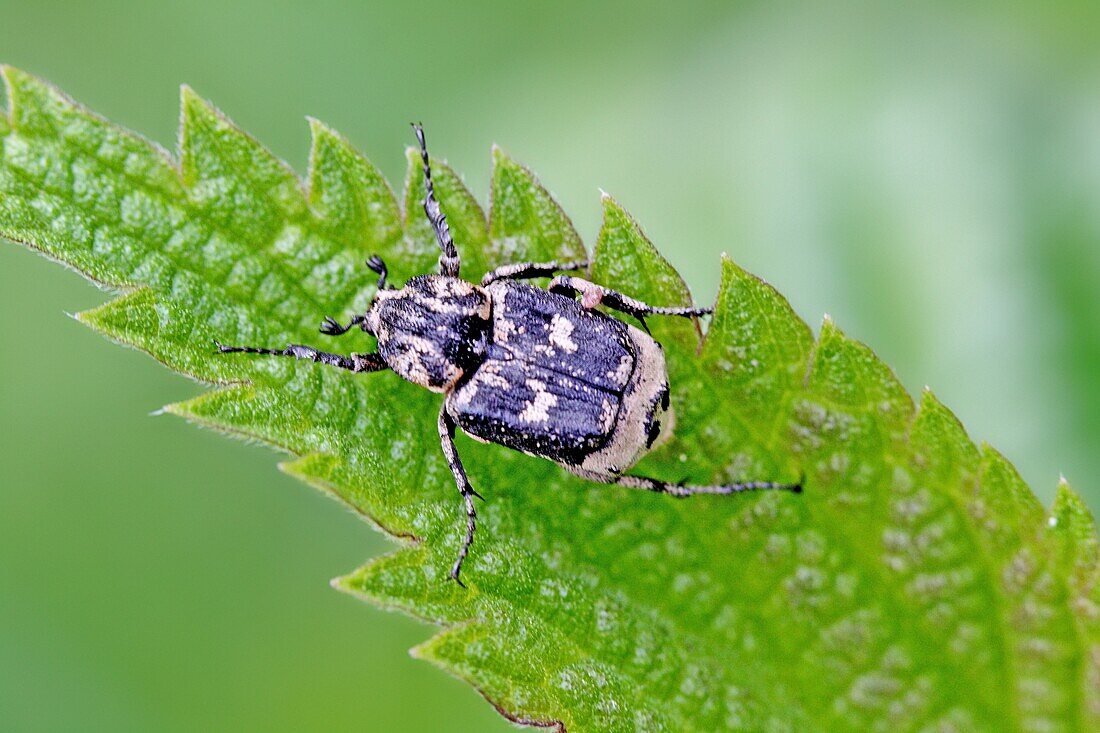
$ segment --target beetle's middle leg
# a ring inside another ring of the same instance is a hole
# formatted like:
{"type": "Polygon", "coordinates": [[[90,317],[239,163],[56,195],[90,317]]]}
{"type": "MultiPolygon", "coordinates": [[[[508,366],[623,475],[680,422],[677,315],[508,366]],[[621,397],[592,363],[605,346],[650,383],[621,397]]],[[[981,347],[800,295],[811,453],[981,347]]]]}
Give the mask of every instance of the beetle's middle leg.
{"type": "Polygon", "coordinates": [[[438,431],[443,452],[464,502],[467,518],[465,537],[457,558],[449,576],[461,586],[466,587],[459,576],[462,565],[468,554],[473,541],[476,528],[476,510],[472,497],[479,496],[471,485],[458,455],[454,440],[456,424],[454,419],[447,413],[446,404],[440,410],[438,421],[438,431]]]}
{"type": "Polygon", "coordinates": [[[722,495],[764,490],[782,490],[801,494],[804,478],[795,483],[787,483],[768,481],[752,481],[712,485],[694,485],[673,483],[647,477],[626,474],[608,473],[576,468],[571,470],[577,475],[588,480],[670,495],[680,498],[701,494],[722,495]]]}
{"type": "Polygon", "coordinates": [[[535,263],[531,262],[516,263],[501,266],[485,274],[480,285],[484,287],[498,280],[505,279],[530,279],[542,277],[549,277],[558,272],[582,270],[588,266],[589,260],[576,260],[578,261],[559,262],[555,261],[535,263]]]}
{"type": "Polygon", "coordinates": [[[582,306],[588,310],[600,305],[631,315],[640,319],[650,315],[694,317],[713,313],[713,308],[675,307],[653,306],[619,292],[601,286],[581,278],[564,275],[559,275],[552,280],[549,286],[551,292],[573,298],[580,294],[582,306]]]}

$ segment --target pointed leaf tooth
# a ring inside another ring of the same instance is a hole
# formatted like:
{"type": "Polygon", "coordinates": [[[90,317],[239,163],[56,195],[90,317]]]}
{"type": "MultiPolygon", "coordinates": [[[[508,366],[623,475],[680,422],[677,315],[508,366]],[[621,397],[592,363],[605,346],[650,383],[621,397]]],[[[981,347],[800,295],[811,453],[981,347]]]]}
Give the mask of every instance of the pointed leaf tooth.
{"type": "MultiPolygon", "coordinates": [[[[603,221],[592,256],[590,279],[600,285],[614,289],[653,306],[691,306],[692,300],[688,287],[674,267],[663,257],[646,236],[639,225],[610,195],[602,193],[603,221]]],[[[701,333],[698,319],[660,316],[646,318],[646,325],[656,339],[666,347],[678,345],[677,349],[665,348],[674,390],[690,367],[680,361],[681,348],[694,361],[701,333]]],[[[619,315],[629,321],[631,317],[619,315]]]]}
{"type": "Polygon", "coordinates": [[[1059,483],[1050,519],[1050,534],[1064,570],[1068,575],[1071,607],[1074,611],[1078,635],[1084,647],[1078,679],[1081,692],[1081,715],[1085,729],[1100,729],[1100,541],[1095,520],[1084,502],[1063,477],[1059,483]]]}
{"type": "Polygon", "coordinates": [[[233,436],[261,442],[289,453],[306,453],[322,448],[308,417],[288,423],[286,409],[287,399],[279,391],[250,385],[213,390],[191,399],[166,405],[163,411],[233,436]]]}
{"type": "Polygon", "coordinates": [[[750,399],[746,404],[731,397],[731,409],[746,411],[746,421],[762,425],[770,424],[790,394],[801,386],[813,346],[813,336],[809,326],[796,315],[786,299],[767,283],[743,270],[724,254],[721,261],[721,279],[714,314],[709,325],[700,359],[721,376],[720,385],[750,399]]]}
{"type": "Polygon", "coordinates": [[[331,235],[363,257],[378,254],[384,259],[395,260],[402,232],[400,208],[391,188],[378,169],[357,151],[345,137],[318,120],[309,118],[312,135],[309,170],[309,201],[331,235]]]}
{"type": "Polygon", "coordinates": [[[75,159],[67,162],[78,167],[82,159],[122,171],[130,180],[169,196],[178,196],[182,191],[178,174],[168,154],[160,147],[141,137],[107,121],[74,101],[53,85],[24,71],[7,66],[3,72],[10,96],[9,107],[10,123],[14,131],[64,143],[68,147],[79,151],[75,159]]]}
{"type": "Polygon", "coordinates": [[[489,227],[493,248],[493,264],[582,260],[587,258],[585,247],[565,212],[530,170],[512,159],[495,145],[492,150],[493,166],[491,185],[489,227]]]}
{"type": "MultiPolygon", "coordinates": [[[[568,670],[554,661],[560,651],[549,646],[545,636],[529,629],[517,638],[519,646],[509,650],[501,646],[508,643],[493,625],[482,621],[472,621],[445,629],[411,650],[413,657],[430,663],[473,686],[504,715],[514,722],[528,726],[574,731],[576,724],[570,709],[583,699],[582,690],[570,686],[551,684],[554,679],[583,678],[579,670],[568,670]],[[519,651],[522,659],[546,660],[543,664],[516,664],[514,651],[519,651]]],[[[639,718],[639,710],[612,697],[627,691],[622,679],[613,686],[609,678],[600,679],[599,699],[595,694],[588,704],[602,708],[601,723],[607,730],[632,729],[639,718]]],[[[589,718],[593,711],[586,711],[581,719],[589,718]]],[[[644,728],[657,731],[657,725],[644,728]]]]}
{"type": "MultiPolygon", "coordinates": [[[[1070,579],[1071,592],[1077,595],[1079,607],[1079,620],[1086,622],[1091,642],[1100,652],[1100,541],[1095,520],[1084,500],[1072,489],[1066,480],[1061,478],[1048,522],[1050,535],[1061,555],[1070,579]]],[[[1095,661],[1100,675],[1100,656],[1095,661]]],[[[1100,707],[1095,711],[1100,719],[1100,707]]]]}
{"type": "Polygon", "coordinates": [[[181,171],[185,182],[191,189],[191,198],[205,213],[226,227],[238,229],[245,235],[266,243],[276,236],[285,219],[301,217],[307,211],[300,180],[288,167],[253,138],[244,132],[219,110],[186,85],[181,88],[181,120],[180,141],[181,171]]]}
{"type": "Polygon", "coordinates": [[[355,468],[349,465],[349,459],[323,453],[311,453],[289,461],[280,462],[279,467],[283,472],[295,477],[340,501],[370,521],[371,525],[390,536],[418,542],[418,521],[410,521],[408,512],[402,510],[400,506],[388,504],[384,499],[399,491],[384,465],[373,455],[366,456],[361,467],[355,468]],[[369,482],[363,480],[364,475],[370,477],[369,482]]]}
{"type": "Polygon", "coordinates": [[[333,581],[334,587],[387,608],[401,610],[434,623],[460,623],[477,614],[483,600],[476,586],[462,588],[449,579],[450,563],[454,558],[447,559],[431,547],[430,540],[373,559],[354,571],[333,581]]]}
{"type": "Polygon", "coordinates": [[[830,319],[826,318],[812,356],[805,384],[805,394],[794,402],[790,429],[796,453],[801,453],[802,469],[810,473],[813,484],[815,472],[828,483],[835,482],[842,492],[837,498],[841,503],[858,502],[880,523],[888,519],[875,511],[875,504],[887,501],[893,468],[884,458],[902,450],[914,410],[912,400],[891,371],[865,345],[846,336],[830,319]]]}
{"type": "Polygon", "coordinates": [[[1057,532],[1070,538],[1081,547],[1092,545],[1094,552],[1098,542],[1096,522],[1086,503],[1077,492],[1073,490],[1068,481],[1063,476],[1059,482],[1051,511],[1052,526],[1057,532]]]}
{"type": "MultiPolygon", "coordinates": [[[[462,261],[461,276],[474,282],[478,281],[489,266],[490,248],[488,226],[484,212],[459,175],[444,162],[432,156],[431,161],[434,188],[442,211],[446,217],[453,239],[462,261]]],[[[426,191],[419,148],[407,147],[406,154],[408,164],[405,182],[404,203],[404,222],[408,249],[404,266],[418,268],[409,274],[436,272],[439,249],[434,233],[426,217],[423,207],[426,191]]]]}
{"type": "Polygon", "coordinates": [[[1022,479],[1013,464],[992,446],[983,442],[980,447],[981,467],[979,497],[989,509],[990,520],[987,525],[988,530],[1001,542],[1015,543],[1026,537],[1028,541],[1032,540],[1044,522],[1045,511],[1038,499],[1022,479]]]}
{"type": "MultiPolygon", "coordinates": [[[[183,407],[188,418],[206,421],[216,426],[246,434],[292,453],[305,454],[316,451],[326,452],[335,450],[332,428],[325,412],[340,406],[324,404],[327,378],[314,364],[298,364],[293,360],[281,359],[278,369],[289,369],[288,379],[271,384],[259,378],[252,387],[217,390],[172,407],[183,407]]],[[[269,365],[276,366],[276,360],[266,360],[269,365]]]]}
{"type": "Polygon", "coordinates": [[[278,468],[283,472],[298,479],[335,499],[343,501],[349,505],[356,506],[345,498],[345,487],[338,485],[336,481],[336,474],[340,470],[341,458],[326,453],[309,453],[288,461],[283,461],[278,464],[278,468]]]}
{"type": "Polygon", "coordinates": [[[922,393],[920,406],[910,434],[914,463],[930,482],[936,482],[947,490],[960,491],[960,498],[972,501],[977,492],[981,458],[978,449],[970,439],[958,418],[940,402],[930,390],[926,389],[922,393]]]}
{"type": "Polygon", "coordinates": [[[646,236],[634,218],[612,197],[604,193],[602,197],[603,221],[594,250],[591,277],[598,283],[621,291],[655,306],[691,306],[691,296],[686,284],[672,265],[663,257],[646,236]]]}
{"type": "Polygon", "coordinates": [[[859,409],[876,410],[896,428],[905,427],[914,410],[912,400],[891,369],[876,356],[865,344],[850,338],[842,332],[832,319],[826,316],[823,323],[809,377],[809,385],[813,390],[842,405],[859,409]]]}
{"type": "Polygon", "coordinates": [[[1082,699],[1079,687],[1080,648],[1074,641],[1078,626],[1067,600],[1068,583],[1064,567],[1048,543],[1049,525],[1040,504],[1024,483],[1010,462],[988,445],[983,444],[978,538],[983,544],[985,554],[998,570],[995,587],[1002,596],[1000,616],[1006,630],[1002,642],[1007,652],[1008,681],[1016,701],[1021,727],[1052,727],[1055,721],[1067,720],[1080,715],[1082,699]]]}
{"type": "Polygon", "coordinates": [[[72,113],[75,106],[64,94],[43,80],[18,68],[6,65],[0,69],[4,79],[8,97],[8,110],[11,123],[14,129],[28,132],[55,133],[60,118],[72,113]]]}
{"type": "Polygon", "coordinates": [[[137,266],[149,266],[178,216],[173,204],[183,195],[177,174],[162,151],[146,141],[93,115],[41,80],[7,66],[5,76],[11,90],[13,121],[25,123],[21,130],[16,123],[0,147],[0,234],[28,244],[75,268],[99,283],[121,287],[138,281],[137,266]]]}
{"type": "MultiPolygon", "coordinates": [[[[699,357],[689,356],[690,372],[673,378],[673,404],[678,425],[700,427],[691,441],[671,440],[666,450],[685,459],[684,465],[708,467],[710,476],[736,480],[749,476],[765,476],[778,480],[797,480],[802,470],[801,459],[786,450],[791,403],[801,392],[814,339],[807,325],[794,314],[786,300],[766,283],[745,272],[723,255],[719,293],[699,357]],[[725,426],[720,431],[708,427],[720,424],[725,426]]],[[[679,427],[673,437],[684,432],[679,427]]]]}
{"type": "Polygon", "coordinates": [[[79,321],[117,342],[138,348],[175,371],[200,379],[213,382],[233,380],[239,372],[214,353],[212,338],[201,321],[196,320],[196,314],[170,302],[162,301],[151,288],[143,287],[95,308],[78,313],[75,317],[79,321]]]}

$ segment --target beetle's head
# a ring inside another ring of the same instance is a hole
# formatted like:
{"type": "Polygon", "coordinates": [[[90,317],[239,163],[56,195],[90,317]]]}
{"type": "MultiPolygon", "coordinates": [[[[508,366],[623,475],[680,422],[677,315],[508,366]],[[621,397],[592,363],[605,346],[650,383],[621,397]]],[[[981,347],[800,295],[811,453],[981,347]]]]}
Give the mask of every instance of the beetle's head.
{"type": "Polygon", "coordinates": [[[459,278],[436,275],[423,275],[410,279],[402,289],[379,289],[366,313],[363,328],[377,337],[379,352],[391,369],[409,381],[439,392],[446,392],[466,373],[476,368],[484,358],[490,326],[491,307],[488,295],[481,289],[459,278]]]}

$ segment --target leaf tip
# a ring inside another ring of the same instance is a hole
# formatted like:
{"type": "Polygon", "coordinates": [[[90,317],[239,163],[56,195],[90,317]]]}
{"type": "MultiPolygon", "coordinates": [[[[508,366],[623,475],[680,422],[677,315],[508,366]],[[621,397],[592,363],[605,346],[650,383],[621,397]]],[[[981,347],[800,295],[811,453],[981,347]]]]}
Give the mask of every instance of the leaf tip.
{"type": "Polygon", "coordinates": [[[350,593],[354,592],[350,582],[351,575],[349,574],[333,577],[329,582],[329,586],[335,590],[346,593],[350,593]]]}
{"type": "Polygon", "coordinates": [[[720,275],[722,280],[728,278],[743,277],[750,275],[739,265],[738,265],[728,253],[723,251],[720,255],[720,275]]]}
{"type": "Polygon", "coordinates": [[[822,318],[819,340],[824,341],[829,338],[838,337],[843,337],[843,332],[829,313],[825,313],[822,318]]]}
{"type": "Polygon", "coordinates": [[[1048,526],[1052,529],[1067,532],[1083,541],[1092,542],[1097,541],[1095,520],[1085,501],[1081,497],[1072,487],[1064,476],[1060,476],[1054,500],[1052,504],[1048,521],[1048,526]]]}
{"type": "Polygon", "coordinates": [[[192,415],[192,411],[185,406],[186,402],[176,402],[174,403],[170,403],[160,408],[160,413],[174,415],[180,417],[188,417],[192,415]]]}
{"type": "Polygon", "coordinates": [[[321,120],[308,114],[305,118],[309,127],[314,144],[320,140],[330,140],[332,139],[343,140],[344,136],[339,133],[332,127],[321,120]]]}
{"type": "Polygon", "coordinates": [[[26,79],[35,78],[29,73],[9,64],[0,64],[0,78],[2,78],[10,97],[20,78],[26,79]]]}
{"type": "Polygon", "coordinates": [[[222,121],[227,121],[224,115],[209,101],[203,97],[189,85],[185,83],[180,85],[181,125],[181,135],[185,135],[188,127],[199,119],[210,118],[222,121]]]}
{"type": "Polygon", "coordinates": [[[179,93],[180,95],[181,107],[185,108],[195,103],[196,100],[201,101],[201,98],[190,84],[185,83],[181,83],[179,93]]]}

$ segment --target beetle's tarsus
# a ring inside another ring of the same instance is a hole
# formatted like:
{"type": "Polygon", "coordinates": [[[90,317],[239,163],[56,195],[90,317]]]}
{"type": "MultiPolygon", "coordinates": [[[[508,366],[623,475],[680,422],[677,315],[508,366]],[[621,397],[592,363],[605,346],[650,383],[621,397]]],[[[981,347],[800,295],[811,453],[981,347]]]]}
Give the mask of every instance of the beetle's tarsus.
{"type": "Polygon", "coordinates": [[[354,316],[346,326],[338,323],[335,319],[330,316],[326,316],[319,327],[319,331],[324,334],[331,336],[338,336],[343,334],[355,327],[360,325],[366,320],[365,316],[354,316]]]}
{"type": "Polygon", "coordinates": [[[464,589],[468,589],[466,585],[461,579],[459,574],[460,572],[460,565],[456,564],[452,569],[449,576],[451,580],[452,580],[464,589]]]}
{"type": "Polygon", "coordinates": [[[380,256],[376,254],[372,254],[366,262],[367,267],[372,271],[379,275],[379,279],[377,283],[377,289],[379,291],[388,289],[386,282],[388,271],[384,262],[380,256]]]}

